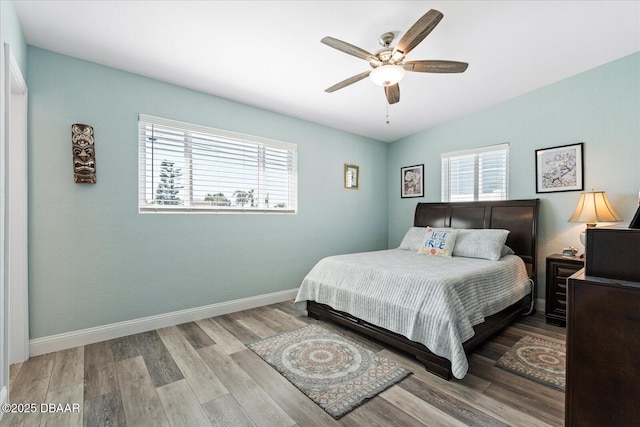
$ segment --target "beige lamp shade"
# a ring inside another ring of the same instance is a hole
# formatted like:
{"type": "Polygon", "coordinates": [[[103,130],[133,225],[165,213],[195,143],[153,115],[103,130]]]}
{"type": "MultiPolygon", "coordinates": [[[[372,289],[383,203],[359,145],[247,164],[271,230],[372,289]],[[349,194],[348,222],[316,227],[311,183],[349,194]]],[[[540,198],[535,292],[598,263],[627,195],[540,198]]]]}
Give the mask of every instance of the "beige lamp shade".
{"type": "Polygon", "coordinates": [[[611,222],[622,221],[622,219],[614,210],[608,200],[604,191],[593,191],[581,193],[576,209],[568,220],[570,222],[578,222],[587,223],[587,228],[595,227],[597,222],[611,222]]]}

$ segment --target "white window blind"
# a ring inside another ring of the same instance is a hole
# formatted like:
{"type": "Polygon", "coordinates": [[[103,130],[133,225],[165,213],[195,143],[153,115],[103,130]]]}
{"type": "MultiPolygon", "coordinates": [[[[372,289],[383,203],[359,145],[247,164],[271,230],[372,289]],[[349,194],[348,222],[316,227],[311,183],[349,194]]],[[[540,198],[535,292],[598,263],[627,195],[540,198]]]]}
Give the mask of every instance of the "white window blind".
{"type": "Polygon", "coordinates": [[[508,200],[508,165],[509,143],[475,149],[445,153],[441,155],[442,172],[441,189],[442,202],[459,201],[508,200]]]}
{"type": "Polygon", "coordinates": [[[139,123],[139,212],[266,212],[295,213],[297,209],[297,145],[290,143],[242,134],[140,114],[139,123]]]}

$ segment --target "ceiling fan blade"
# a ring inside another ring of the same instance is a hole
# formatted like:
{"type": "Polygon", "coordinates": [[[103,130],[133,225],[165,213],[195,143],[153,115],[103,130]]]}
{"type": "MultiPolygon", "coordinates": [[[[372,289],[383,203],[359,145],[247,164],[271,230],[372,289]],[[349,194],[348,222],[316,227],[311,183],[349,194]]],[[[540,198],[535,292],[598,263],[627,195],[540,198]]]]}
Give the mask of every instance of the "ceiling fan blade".
{"type": "Polygon", "coordinates": [[[393,56],[396,57],[396,52],[401,51],[402,56],[406,55],[422,41],[435,27],[443,17],[442,13],[434,9],[431,9],[416,22],[403,36],[394,49],[393,56]]]}
{"type": "Polygon", "coordinates": [[[343,52],[368,61],[373,58],[372,54],[358,47],[343,41],[328,36],[321,39],[321,42],[327,45],[343,52]]]}
{"type": "Polygon", "coordinates": [[[467,68],[469,63],[443,60],[419,60],[417,61],[411,61],[405,62],[403,66],[405,70],[415,72],[442,73],[463,73],[467,68]]]}
{"type": "Polygon", "coordinates": [[[326,89],[325,88],[325,92],[330,93],[359,81],[369,76],[372,70],[369,70],[344,80],[326,89]]]}
{"type": "Polygon", "coordinates": [[[393,104],[399,102],[400,96],[399,84],[397,83],[392,85],[384,86],[385,94],[387,98],[389,104],[393,104]]]}

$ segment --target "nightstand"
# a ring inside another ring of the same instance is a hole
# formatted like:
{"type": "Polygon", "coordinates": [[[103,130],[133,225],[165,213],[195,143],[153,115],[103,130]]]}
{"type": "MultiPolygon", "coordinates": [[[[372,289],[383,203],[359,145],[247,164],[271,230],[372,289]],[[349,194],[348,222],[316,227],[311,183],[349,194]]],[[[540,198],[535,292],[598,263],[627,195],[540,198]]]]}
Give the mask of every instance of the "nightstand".
{"type": "Polygon", "coordinates": [[[546,282],[545,305],[545,312],[546,322],[552,324],[562,326],[566,326],[567,288],[567,278],[584,267],[584,259],[577,257],[567,257],[560,254],[554,254],[546,257],[546,282]]]}

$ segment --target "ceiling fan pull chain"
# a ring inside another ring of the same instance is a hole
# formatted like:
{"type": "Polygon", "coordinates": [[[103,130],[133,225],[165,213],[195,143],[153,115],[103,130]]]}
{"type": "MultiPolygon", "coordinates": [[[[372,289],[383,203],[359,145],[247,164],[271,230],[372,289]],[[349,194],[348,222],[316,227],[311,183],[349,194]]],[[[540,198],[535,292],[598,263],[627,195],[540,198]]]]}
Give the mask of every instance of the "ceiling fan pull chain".
{"type": "Polygon", "coordinates": [[[385,102],[386,106],[386,124],[388,125],[390,123],[389,118],[389,104],[385,102]]]}

